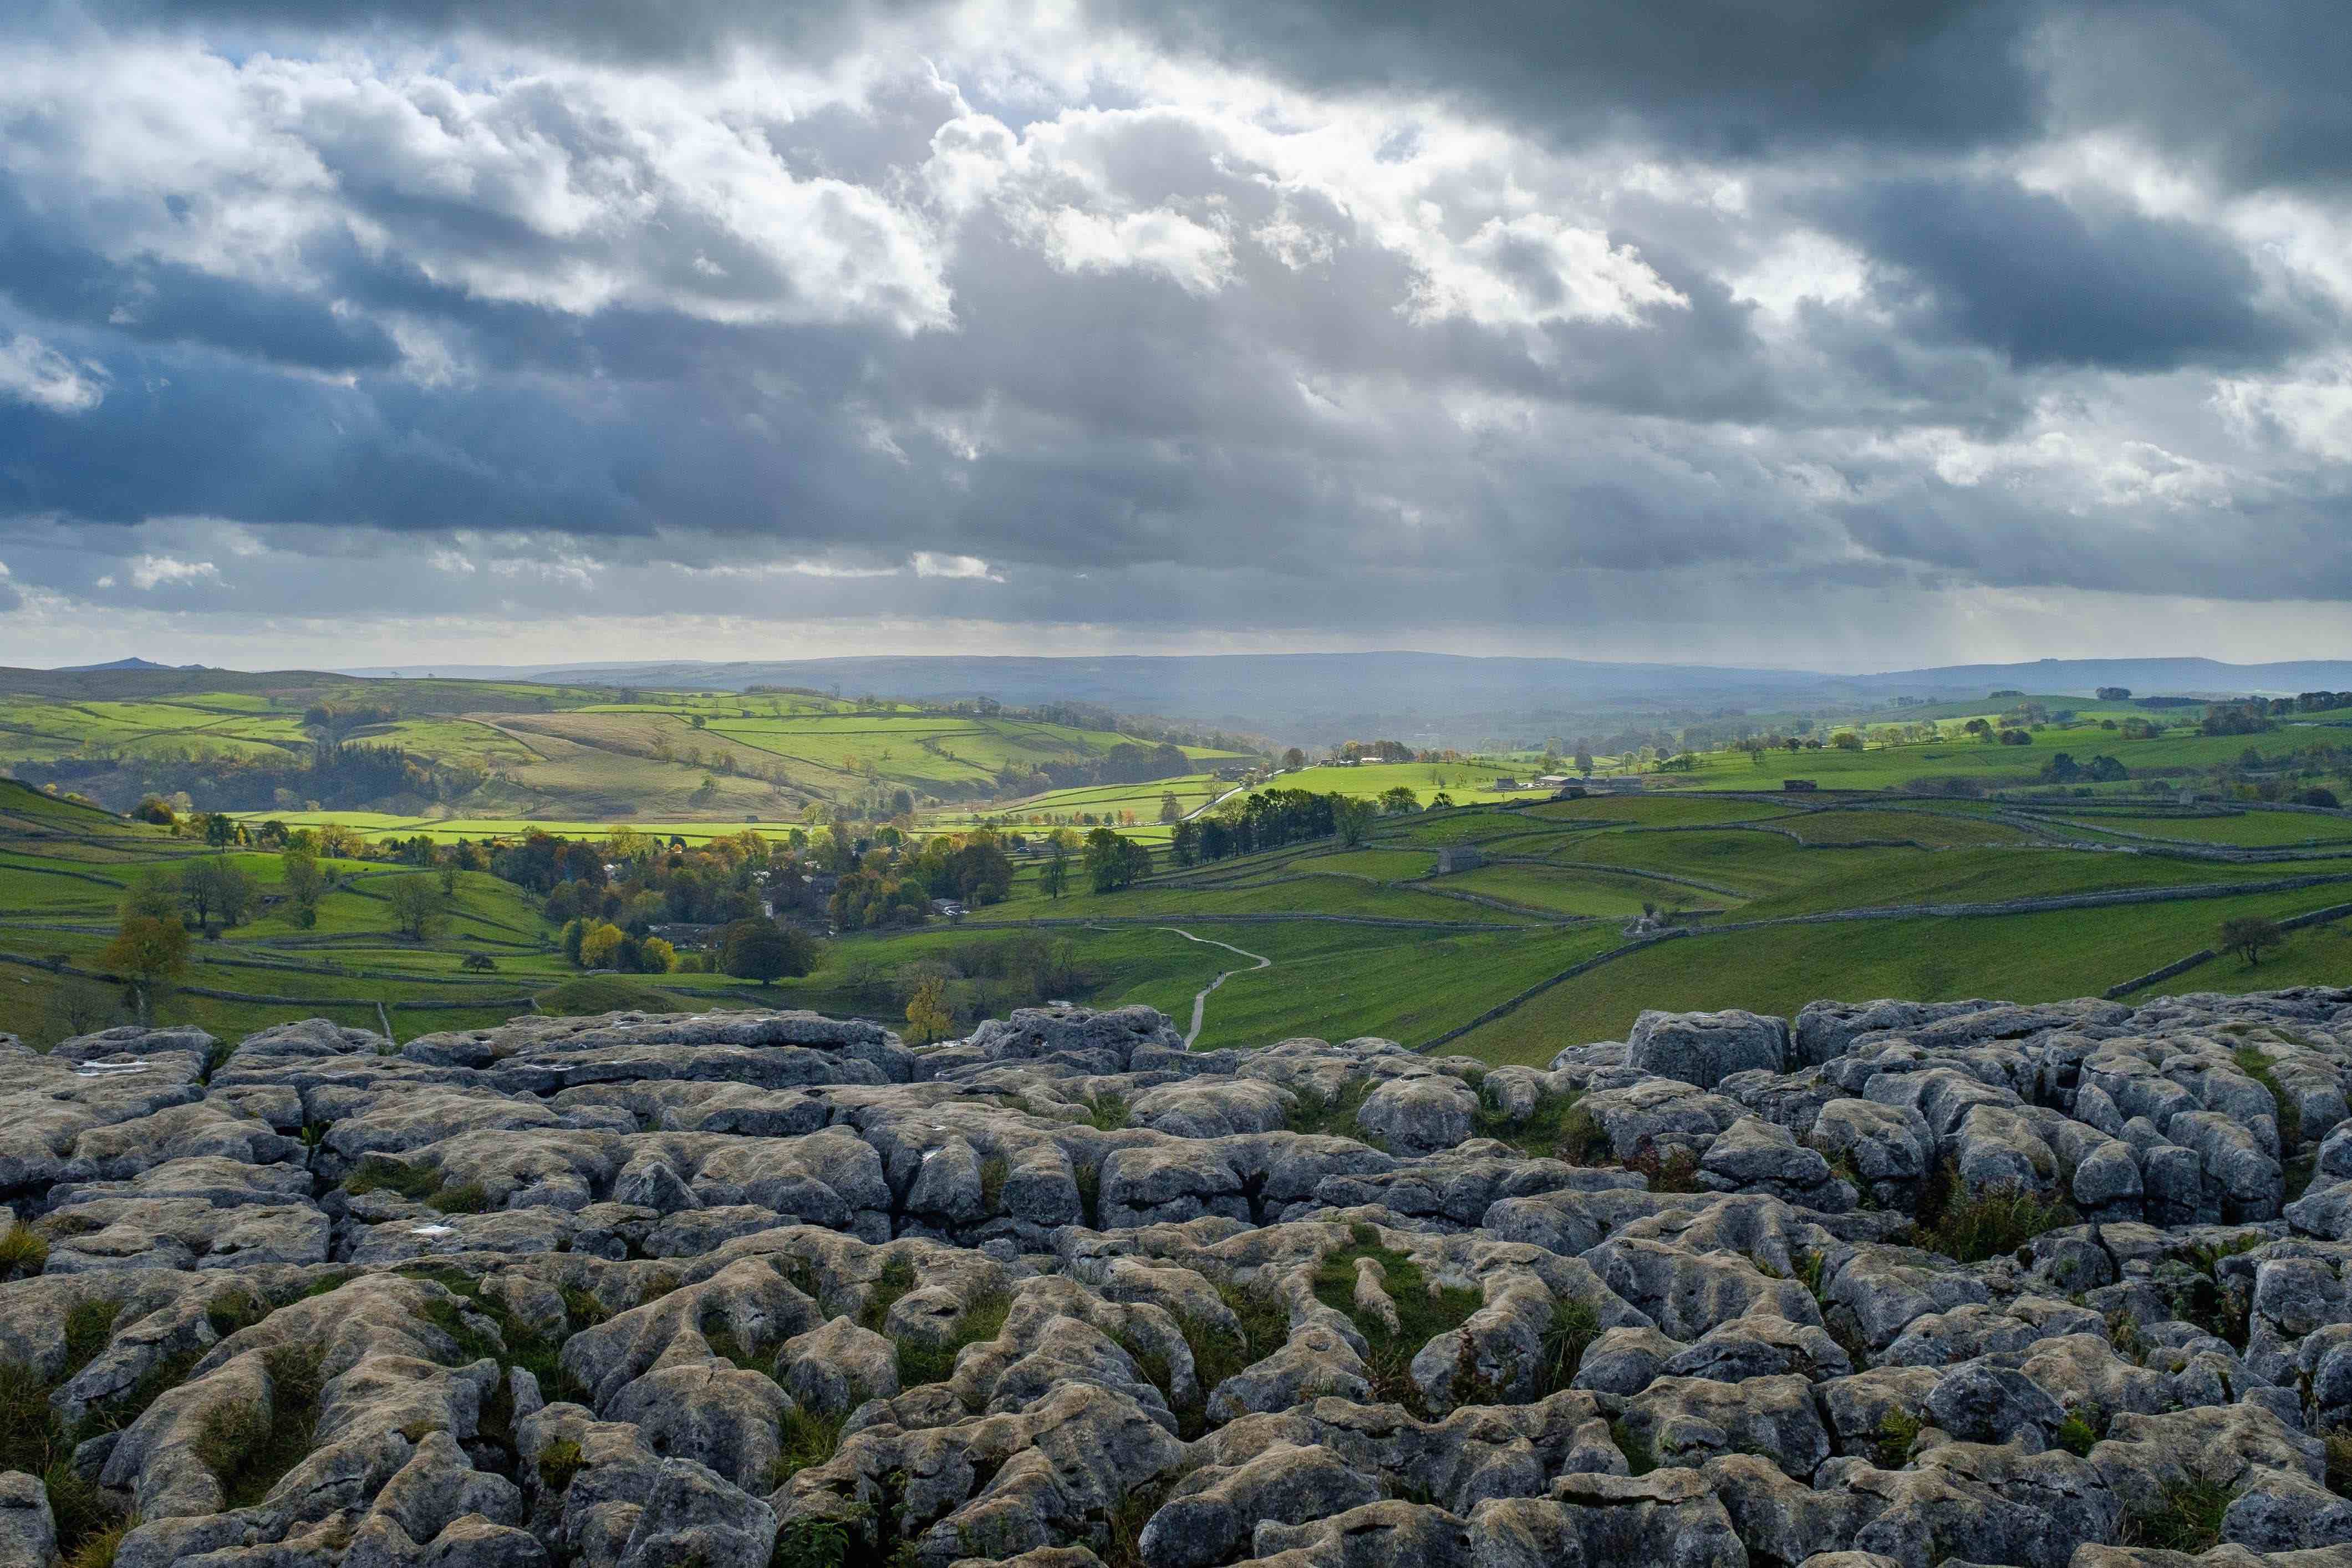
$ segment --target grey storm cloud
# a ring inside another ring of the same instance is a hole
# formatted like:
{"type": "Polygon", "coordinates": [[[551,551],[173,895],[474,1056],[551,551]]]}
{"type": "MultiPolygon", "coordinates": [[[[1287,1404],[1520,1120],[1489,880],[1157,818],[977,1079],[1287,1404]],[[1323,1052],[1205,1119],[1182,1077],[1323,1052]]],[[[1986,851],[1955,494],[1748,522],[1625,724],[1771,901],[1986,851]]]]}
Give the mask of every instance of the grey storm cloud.
{"type": "Polygon", "coordinates": [[[1879,261],[1917,281],[1927,318],[1954,335],[1998,350],[2021,367],[2095,366],[2125,371],[2172,370],[2187,364],[2264,364],[2308,343],[2321,325],[2262,300],[2263,283],[2245,254],[2223,237],[2196,224],[2126,210],[2084,211],[2052,195],[2025,190],[2011,182],[1955,177],[1889,181],[1843,192],[1820,204],[1826,223],[1879,261]]]}
{"type": "Polygon", "coordinates": [[[1370,0],[910,4],[476,5],[397,0],[326,10],[285,0],[49,0],[10,26],[0,110],[0,624],[100,605],[194,616],[337,614],[362,562],[373,615],[538,620],[611,608],[793,619],[920,615],[1021,628],[1106,622],[1192,632],[1608,628],[1695,604],[1764,637],[1791,603],[1867,602],[1871,637],[1899,639],[1903,604],[1977,592],[2346,600],[2352,582],[2325,558],[2352,516],[2347,111],[2327,68],[2352,29],[2333,9],[2032,2],[1373,5],[1370,0]]]}

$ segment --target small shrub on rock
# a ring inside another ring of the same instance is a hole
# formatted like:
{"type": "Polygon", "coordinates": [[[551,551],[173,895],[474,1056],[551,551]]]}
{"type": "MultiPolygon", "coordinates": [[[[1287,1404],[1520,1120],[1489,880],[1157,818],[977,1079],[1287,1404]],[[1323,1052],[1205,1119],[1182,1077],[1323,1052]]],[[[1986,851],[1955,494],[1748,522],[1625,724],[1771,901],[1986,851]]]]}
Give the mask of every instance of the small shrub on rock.
{"type": "Polygon", "coordinates": [[[1917,1244],[1964,1263],[1977,1263],[2020,1248],[2045,1231],[2079,1223],[2079,1215],[2063,1201],[2046,1200],[2028,1189],[2009,1185],[1990,1187],[1970,1194],[1962,1188],[1955,1166],[1948,1160],[1932,1174],[1922,1194],[1917,1213],[1917,1244]]]}
{"type": "Polygon", "coordinates": [[[1919,1416],[1896,1406],[1885,1412],[1879,1423],[1872,1457],[1873,1464],[1880,1469],[1899,1469],[1907,1463],[1911,1448],[1924,1426],[1919,1416]]]}
{"type": "Polygon", "coordinates": [[[1625,1161],[1626,1168],[1643,1175],[1652,1192],[1666,1194],[1691,1194],[1701,1190],[1697,1179],[1701,1163],[1696,1152],[1686,1146],[1676,1144],[1661,1151],[1654,1143],[1646,1143],[1625,1161]]]}
{"type": "Polygon", "coordinates": [[[1555,1148],[1557,1156],[1570,1164],[1593,1165],[1608,1163],[1613,1153],[1613,1147],[1607,1133],[1592,1112],[1580,1101],[1565,1107],[1561,1114],[1555,1148]]]}
{"type": "Polygon", "coordinates": [[[0,1279],[16,1279],[38,1275],[46,1266],[49,1250],[47,1239],[37,1229],[20,1223],[12,1223],[0,1237],[0,1279]]]}
{"type": "Polygon", "coordinates": [[[2339,1426],[2326,1429],[2321,1435],[2326,1447],[2326,1485],[2339,1497],[2352,1498],[2352,1429],[2339,1426]]]}
{"type": "Polygon", "coordinates": [[[561,1493],[565,1490],[584,1463],[584,1455],[580,1444],[569,1438],[560,1438],[542,1447],[537,1461],[537,1470],[542,1488],[550,1493],[561,1493]]]}
{"type": "Polygon", "coordinates": [[[2157,1504],[2126,1517],[2121,1544],[2194,1554],[2203,1553],[2220,1543],[2223,1521],[2234,1496],[2230,1489],[2210,1481],[2195,1479],[2163,1486],[2157,1504]]]}

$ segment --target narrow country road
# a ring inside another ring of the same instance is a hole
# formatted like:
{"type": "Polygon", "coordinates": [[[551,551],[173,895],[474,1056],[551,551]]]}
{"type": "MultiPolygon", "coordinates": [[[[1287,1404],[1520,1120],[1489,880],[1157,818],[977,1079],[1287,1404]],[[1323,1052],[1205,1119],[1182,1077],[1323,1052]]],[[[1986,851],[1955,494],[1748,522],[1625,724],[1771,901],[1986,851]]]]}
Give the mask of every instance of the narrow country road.
{"type": "MultiPolygon", "coordinates": [[[[1190,812],[1183,814],[1180,820],[1193,820],[1238,795],[1244,793],[1253,786],[1246,784],[1240,784],[1205,802],[1190,812]]],[[[1281,776],[1278,772],[1268,778],[1281,776]]]]}
{"type": "Polygon", "coordinates": [[[1190,1026],[1183,1041],[1188,1049],[1192,1047],[1202,1027],[1206,1003],[1210,994],[1234,974],[1253,972],[1273,966],[1274,961],[1265,956],[1248,952],[1230,943],[1201,938],[1187,931],[1173,926],[1160,926],[1154,929],[1170,931],[1195,942],[1222,948],[1255,962],[1248,969],[1236,969],[1222,972],[1195,995],[1190,1026]]]}

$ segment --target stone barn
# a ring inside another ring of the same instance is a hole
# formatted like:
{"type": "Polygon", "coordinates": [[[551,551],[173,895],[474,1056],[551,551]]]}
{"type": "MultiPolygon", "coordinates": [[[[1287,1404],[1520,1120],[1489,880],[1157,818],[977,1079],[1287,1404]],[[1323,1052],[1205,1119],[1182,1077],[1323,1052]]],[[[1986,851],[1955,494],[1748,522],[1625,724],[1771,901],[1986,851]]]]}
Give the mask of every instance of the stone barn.
{"type": "Polygon", "coordinates": [[[1438,848],[1435,874],[1441,876],[1476,868],[1486,864],[1483,853],[1474,845],[1465,844],[1438,848]]]}

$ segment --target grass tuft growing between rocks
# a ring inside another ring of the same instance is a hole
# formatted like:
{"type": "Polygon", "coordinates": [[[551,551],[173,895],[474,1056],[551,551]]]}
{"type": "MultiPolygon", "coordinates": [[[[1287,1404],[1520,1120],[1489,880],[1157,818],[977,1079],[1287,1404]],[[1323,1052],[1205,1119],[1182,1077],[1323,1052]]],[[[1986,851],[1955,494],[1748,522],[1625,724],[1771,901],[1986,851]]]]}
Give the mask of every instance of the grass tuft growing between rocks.
{"type": "Polygon", "coordinates": [[[848,1526],[837,1520],[806,1516],[782,1526],[776,1538],[770,1561],[770,1568],[846,1568],[856,1544],[848,1526]]]}
{"type": "Polygon", "coordinates": [[[1538,1400],[1570,1387],[1580,1368],[1583,1353],[1602,1331],[1598,1313],[1591,1303],[1576,1299],[1556,1300],[1541,1342],[1541,1358],[1533,1397],[1538,1400]]]}
{"type": "Polygon", "coordinates": [[[1570,1158],[1563,1150],[1570,1124],[1581,1096],[1544,1094],[1528,1116],[1514,1123],[1482,1101],[1473,1117],[1474,1134],[1500,1141],[1534,1158],[1570,1158]]]}
{"type": "Polygon", "coordinates": [[[255,1402],[242,1401],[218,1406],[207,1414],[191,1447],[194,1455],[221,1479],[227,1509],[249,1507],[266,1498],[272,1488],[310,1453],[319,1416],[322,1381],[320,1352],[300,1347],[282,1346],[267,1352],[265,1362],[271,1387],[268,1413],[255,1402]]]}
{"type": "Polygon", "coordinates": [[[1205,1394],[1228,1377],[1279,1351],[1287,1341],[1290,1320],[1289,1306],[1270,1289],[1256,1282],[1247,1285],[1221,1282],[1216,1288],[1221,1300],[1239,1321],[1239,1334],[1192,1316],[1180,1316],[1178,1321],[1194,1355],[1197,1379],[1205,1394]]]}
{"type": "Polygon", "coordinates": [[[381,1156],[366,1156],[342,1184],[344,1192],[356,1197],[384,1190],[446,1214],[467,1214],[484,1212],[491,1206],[488,1193],[479,1184],[448,1184],[443,1173],[434,1169],[381,1156]]]}
{"type": "Polygon", "coordinates": [[[2299,1104],[2275,1078],[2270,1060],[2258,1046],[2243,1045],[2233,1052],[2233,1062],[2242,1073],[2262,1085],[2272,1095],[2275,1108],[2275,1121],[2283,1158],[2293,1154],[2302,1142],[2301,1112],[2299,1104]]]}
{"type": "Polygon", "coordinates": [[[1701,1161],[1695,1151],[1678,1143],[1662,1150],[1655,1144],[1646,1142],[1624,1162],[1627,1169],[1642,1174],[1651,1192],[1665,1194],[1690,1194],[1701,1191],[1698,1180],[1701,1161]]]}
{"type": "Polygon", "coordinates": [[[1647,1440],[1631,1430],[1621,1419],[1610,1423],[1610,1433],[1612,1441],[1625,1458],[1631,1474],[1635,1477],[1646,1475],[1657,1468],[1656,1455],[1647,1440]]]}
{"type": "Polygon", "coordinates": [[[108,1347],[121,1310],[119,1303],[102,1299],[88,1299],[75,1304],[68,1312],[65,1323],[67,1355],[67,1379],[79,1373],[108,1347]]]}
{"type": "Polygon", "coordinates": [[[1580,1099],[1563,1108],[1555,1145],[1556,1156],[1574,1165],[1591,1166],[1607,1163],[1613,1158],[1613,1144],[1599,1120],[1580,1099]]]}
{"type": "Polygon", "coordinates": [[[270,1311],[266,1303],[249,1290],[237,1289],[215,1297],[206,1303],[205,1312],[208,1324],[217,1338],[225,1339],[262,1321],[270,1311]]]}
{"type": "Polygon", "coordinates": [[[2119,1544],[2195,1554],[2205,1552],[2220,1543],[2223,1521],[2235,1494],[2226,1487],[2200,1479],[2163,1486],[2157,1504],[2126,1514],[2119,1544]]]}
{"type": "Polygon", "coordinates": [[[47,1265],[49,1248],[47,1240],[38,1230],[20,1223],[11,1223],[6,1231],[0,1234],[0,1280],[10,1280],[37,1276],[47,1265]]]}
{"type": "Polygon", "coordinates": [[[1466,1287],[1444,1286],[1428,1278],[1412,1257],[1381,1245],[1377,1228],[1368,1224],[1354,1226],[1349,1247],[1325,1256],[1315,1272],[1312,1288],[1318,1300],[1349,1317],[1372,1352],[1367,1363],[1375,1401],[1399,1403],[1421,1415],[1423,1402],[1410,1374],[1411,1360],[1433,1339],[1460,1327],[1484,1303],[1480,1291],[1466,1287]],[[1383,1288],[1397,1310],[1398,1327],[1392,1333],[1381,1319],[1370,1311],[1358,1312],[1354,1301],[1357,1259],[1375,1258],[1384,1274],[1383,1288]]]}
{"type": "Polygon", "coordinates": [[[584,1463],[584,1455],[580,1443],[569,1438],[559,1438],[543,1446],[539,1455],[536,1468],[543,1489],[551,1494],[559,1494],[565,1490],[584,1463]]]}
{"type": "Polygon", "coordinates": [[[917,1280],[912,1264],[902,1257],[887,1260],[876,1280],[868,1289],[866,1301],[857,1317],[860,1325],[873,1331],[883,1332],[890,1309],[915,1287],[917,1280]]]}
{"type": "Polygon", "coordinates": [[[566,1286],[560,1290],[567,1322],[573,1331],[595,1326],[608,1321],[611,1314],[597,1297],[584,1289],[566,1286]]]}
{"type": "Polygon", "coordinates": [[[2337,1426],[2326,1429],[2321,1434],[2326,1448],[2326,1486],[2340,1497],[2352,1498],[2352,1428],[2337,1426]]]}
{"type": "Polygon", "coordinates": [[[1009,1315],[1011,1298],[1008,1292],[995,1291],[982,1296],[966,1304],[949,1337],[937,1342],[926,1342],[908,1338],[897,1342],[898,1362],[902,1385],[908,1388],[944,1381],[952,1374],[957,1356],[967,1346],[996,1338],[1009,1315]]]}
{"type": "Polygon", "coordinates": [[[767,1485],[772,1491],[782,1486],[803,1468],[827,1463],[838,1452],[846,1414],[828,1415],[795,1405],[785,1415],[780,1431],[781,1444],[779,1456],[767,1485]]]}
{"type": "MultiPolygon", "coordinates": [[[[118,1519],[82,1536],[78,1544],[64,1555],[65,1568],[113,1568],[123,1539],[140,1523],[136,1516],[118,1519]]],[[[66,1539],[61,1524],[58,1538],[61,1549],[66,1539]]]]}
{"type": "Polygon", "coordinates": [[[1948,1160],[1938,1165],[1923,1188],[1916,1212],[1916,1244],[1963,1263],[1974,1263],[2015,1251],[2048,1230],[2079,1223],[2079,1215],[2063,1201],[2043,1199],[2030,1190],[2011,1185],[1991,1187],[1972,1194],[1963,1191],[1956,1165],[1948,1160]]]}
{"type": "Polygon", "coordinates": [[[1003,1192],[1009,1179],[1010,1168],[1008,1161],[1003,1156],[991,1156],[981,1163],[979,1173],[981,1199],[983,1212],[992,1215],[1000,1212],[1003,1192]]]}
{"type": "Polygon", "coordinates": [[[1879,1422],[1872,1454],[1872,1463],[1879,1469],[1899,1469],[1907,1463],[1912,1446],[1924,1427],[1921,1418],[1897,1405],[1886,1411],[1879,1422]]]}
{"type": "Polygon", "coordinates": [[[1287,1119],[1289,1130],[1298,1133],[1362,1138],[1356,1118],[1374,1086],[1368,1080],[1350,1081],[1335,1093],[1328,1095],[1311,1087],[1302,1086],[1294,1090],[1296,1102],[1287,1119]]]}
{"type": "Polygon", "coordinates": [[[2220,1267],[2223,1260],[2250,1251],[2270,1239],[2260,1232],[2246,1232],[2222,1244],[2199,1244],[2189,1248],[2184,1261],[2192,1271],[2183,1278],[2179,1270],[2168,1265],[2158,1271],[2173,1314],[2243,1352],[2251,1333],[2251,1279],[2235,1283],[2223,1279],[2220,1267]]]}
{"type": "Polygon", "coordinates": [[[2127,1309],[2118,1309],[2108,1313],[2105,1321],[2105,1336],[2120,1358],[2135,1365],[2144,1365],[2150,1347],[2137,1320],[2127,1309]]]}
{"type": "Polygon", "coordinates": [[[1126,1097],[1114,1094],[1107,1094],[1097,1097],[1088,1104],[1090,1124],[1098,1131],[1110,1131],[1124,1130],[1130,1124],[1131,1108],[1126,1097]]]}
{"type": "Polygon", "coordinates": [[[2054,1434],[2056,1445],[2081,1458],[2087,1458],[2092,1448],[2104,1436],[2109,1419],[2105,1412],[2095,1405],[2087,1405],[2068,1414],[2054,1434]]]}
{"type": "Polygon", "coordinates": [[[60,1550],[70,1561],[119,1523],[118,1505],[71,1464],[72,1450],[81,1442],[135,1417],[162,1390],[184,1377],[186,1363],[169,1364],[161,1378],[151,1373],[126,1399],[68,1429],[48,1404],[49,1396],[106,1350],[119,1309],[115,1302],[89,1299],[69,1309],[65,1322],[67,1362],[56,1382],[45,1382],[24,1363],[0,1363],[0,1470],[20,1470],[41,1478],[47,1492],[60,1550]]]}
{"type": "Polygon", "coordinates": [[[1167,1487],[1148,1484],[1129,1492],[1109,1513],[1104,1524],[1104,1542],[1100,1558],[1107,1568],[1146,1568],[1139,1543],[1142,1531],[1167,1497],[1167,1487]]]}

